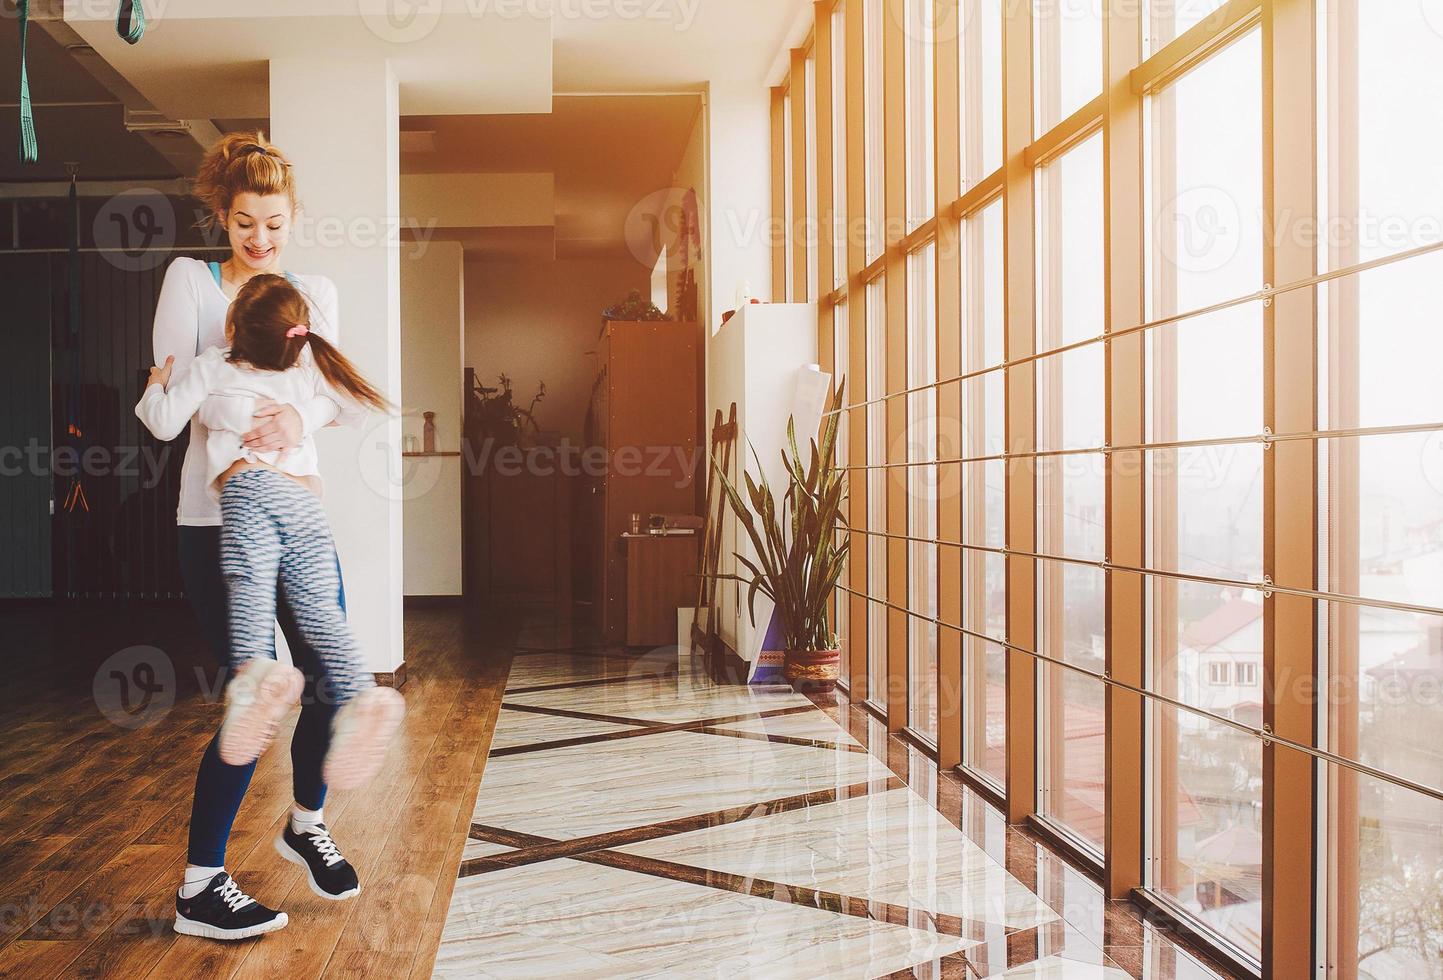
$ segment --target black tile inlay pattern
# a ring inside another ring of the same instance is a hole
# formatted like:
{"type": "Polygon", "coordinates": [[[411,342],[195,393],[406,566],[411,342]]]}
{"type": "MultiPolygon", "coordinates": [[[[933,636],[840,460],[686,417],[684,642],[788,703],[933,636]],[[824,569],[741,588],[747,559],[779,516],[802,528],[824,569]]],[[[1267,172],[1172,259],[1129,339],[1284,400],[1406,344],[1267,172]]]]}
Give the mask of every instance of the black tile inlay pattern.
{"type": "Polygon", "coordinates": [[[779,813],[902,788],[905,784],[894,776],[738,806],[646,825],[568,840],[557,840],[480,824],[473,824],[470,838],[517,848],[517,851],[468,860],[462,863],[459,878],[495,870],[628,845],[659,838],[768,816],[779,813]]]}

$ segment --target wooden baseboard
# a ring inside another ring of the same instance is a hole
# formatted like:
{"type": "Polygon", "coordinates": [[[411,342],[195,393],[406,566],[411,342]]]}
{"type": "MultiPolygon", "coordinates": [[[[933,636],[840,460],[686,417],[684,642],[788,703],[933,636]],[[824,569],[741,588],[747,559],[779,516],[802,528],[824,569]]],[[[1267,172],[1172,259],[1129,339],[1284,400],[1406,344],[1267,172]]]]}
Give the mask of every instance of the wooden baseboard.
{"type": "Polygon", "coordinates": [[[379,672],[374,674],[376,682],[379,686],[389,687],[399,690],[403,688],[407,679],[407,664],[403,661],[393,672],[379,672]]]}

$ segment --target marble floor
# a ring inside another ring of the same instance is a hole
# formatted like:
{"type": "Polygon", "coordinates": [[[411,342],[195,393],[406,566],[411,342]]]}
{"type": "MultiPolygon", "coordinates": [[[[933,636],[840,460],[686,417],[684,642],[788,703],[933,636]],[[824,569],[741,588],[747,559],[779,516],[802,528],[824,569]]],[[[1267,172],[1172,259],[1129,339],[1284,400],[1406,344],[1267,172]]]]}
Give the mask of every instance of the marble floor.
{"type": "Polygon", "coordinates": [[[886,738],[838,697],[822,707],[784,687],[713,686],[670,647],[639,658],[596,647],[569,647],[554,629],[524,632],[513,662],[434,968],[438,977],[1015,977],[1108,980],[1220,977],[1161,930],[1116,909],[1092,881],[1045,852],[1033,853],[978,796],[940,806],[936,782],[898,776],[912,766],[888,755],[886,738]]]}

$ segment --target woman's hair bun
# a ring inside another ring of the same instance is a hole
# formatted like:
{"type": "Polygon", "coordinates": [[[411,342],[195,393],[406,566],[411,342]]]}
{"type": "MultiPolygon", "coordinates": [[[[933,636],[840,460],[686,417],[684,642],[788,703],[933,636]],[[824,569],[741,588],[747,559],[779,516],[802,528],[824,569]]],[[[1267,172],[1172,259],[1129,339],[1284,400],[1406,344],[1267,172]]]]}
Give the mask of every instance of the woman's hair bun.
{"type": "Polygon", "coordinates": [[[220,220],[238,194],[249,192],[264,195],[286,193],[294,209],[297,199],[290,163],[284,155],[259,132],[232,132],[226,134],[207,152],[198,169],[194,184],[194,194],[206,207],[206,216],[201,223],[208,224],[220,220]]]}

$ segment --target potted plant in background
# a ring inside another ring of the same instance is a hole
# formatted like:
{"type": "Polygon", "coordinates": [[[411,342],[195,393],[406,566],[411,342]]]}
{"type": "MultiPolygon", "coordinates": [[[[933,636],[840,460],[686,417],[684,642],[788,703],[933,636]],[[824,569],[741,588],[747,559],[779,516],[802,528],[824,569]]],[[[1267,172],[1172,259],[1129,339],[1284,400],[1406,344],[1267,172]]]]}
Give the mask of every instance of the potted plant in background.
{"type": "Polygon", "coordinates": [[[779,505],[764,476],[759,484],[743,469],[748,500],[744,500],[716,459],[712,461],[739,525],[746,530],[755,551],[755,560],[737,553],[736,558],[747,574],[720,573],[717,577],[746,585],[748,612],[756,626],[754,603],[758,592],[772,600],[783,640],[785,678],[797,690],[831,691],[837,682],[840,657],[839,641],[828,619],[828,607],[851,543],[834,532],[847,525],[840,509],[847,498],[845,474],[838,468],[834,455],[844,383],[830,397],[819,447],[816,439],[810,440],[810,458],[805,463],[798,449],[793,418],[788,420],[788,448],[781,451],[789,481],[779,505]]]}

